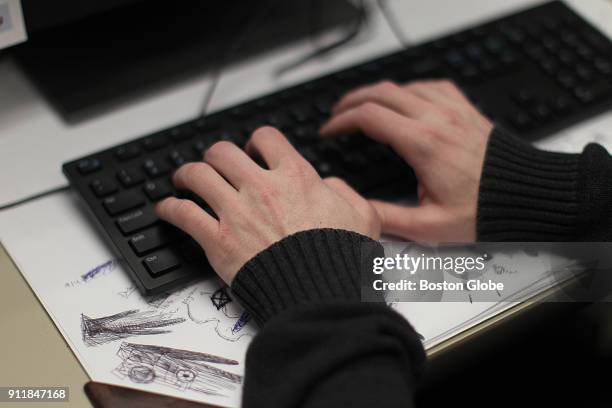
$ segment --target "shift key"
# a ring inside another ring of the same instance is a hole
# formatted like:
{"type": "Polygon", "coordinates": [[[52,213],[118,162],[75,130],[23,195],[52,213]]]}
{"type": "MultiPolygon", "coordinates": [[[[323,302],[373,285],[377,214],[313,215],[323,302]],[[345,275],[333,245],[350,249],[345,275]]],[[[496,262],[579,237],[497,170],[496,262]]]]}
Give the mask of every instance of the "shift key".
{"type": "Polygon", "coordinates": [[[151,251],[166,245],[177,239],[180,235],[179,230],[166,224],[165,224],[147,229],[133,236],[129,240],[129,244],[137,255],[143,255],[151,251]]]}
{"type": "Polygon", "coordinates": [[[148,271],[152,276],[157,276],[175,269],[180,266],[180,262],[178,257],[169,249],[166,249],[161,251],[157,252],[146,257],[143,261],[144,265],[148,271]]]}

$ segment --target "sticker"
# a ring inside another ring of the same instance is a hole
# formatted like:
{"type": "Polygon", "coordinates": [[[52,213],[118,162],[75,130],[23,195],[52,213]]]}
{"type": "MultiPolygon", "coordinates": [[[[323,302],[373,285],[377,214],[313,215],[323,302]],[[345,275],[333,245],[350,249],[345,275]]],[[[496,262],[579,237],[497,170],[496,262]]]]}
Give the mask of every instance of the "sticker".
{"type": "Polygon", "coordinates": [[[27,38],[21,5],[21,0],[0,0],[0,49],[2,49],[17,44],[26,40],[27,38]]]}

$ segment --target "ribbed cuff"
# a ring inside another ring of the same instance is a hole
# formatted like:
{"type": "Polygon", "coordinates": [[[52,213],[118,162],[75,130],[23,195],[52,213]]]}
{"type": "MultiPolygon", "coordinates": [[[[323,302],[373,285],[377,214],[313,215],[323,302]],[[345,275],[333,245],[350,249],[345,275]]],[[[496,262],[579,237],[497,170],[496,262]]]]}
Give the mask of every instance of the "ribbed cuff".
{"type": "Polygon", "coordinates": [[[479,241],[570,241],[575,238],[580,208],[579,188],[581,155],[548,152],[536,149],[529,144],[497,126],[490,136],[481,179],[478,203],[477,232],[479,241]]]}
{"type": "MultiPolygon", "coordinates": [[[[361,266],[364,261],[362,251],[365,246],[372,248],[372,243],[383,254],[382,245],[359,233],[332,229],[315,229],[296,233],[274,244],[254,257],[243,266],[234,279],[231,286],[232,292],[260,326],[269,319],[280,312],[301,304],[312,303],[327,303],[331,301],[361,301],[361,266]]],[[[368,256],[376,256],[369,251],[368,256]]]]}

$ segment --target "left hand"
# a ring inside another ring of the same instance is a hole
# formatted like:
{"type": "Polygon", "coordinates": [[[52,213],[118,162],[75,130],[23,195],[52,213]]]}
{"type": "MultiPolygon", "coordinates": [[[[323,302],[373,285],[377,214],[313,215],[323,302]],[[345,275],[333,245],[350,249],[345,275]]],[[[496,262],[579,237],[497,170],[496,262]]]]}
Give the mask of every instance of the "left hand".
{"type": "Polygon", "coordinates": [[[343,181],[333,178],[322,180],[311,165],[302,157],[278,130],[265,126],[254,133],[247,145],[247,152],[262,158],[269,170],[262,168],[244,151],[230,142],[217,142],[206,152],[203,162],[188,163],[177,170],[172,181],[179,189],[189,189],[207,202],[218,216],[218,220],[207,213],[192,201],[170,197],[160,202],[156,208],[159,217],[185,231],[200,244],[213,268],[226,283],[230,284],[241,267],[253,257],[273,244],[294,233],[311,229],[330,228],[354,231],[375,239],[380,236],[380,223],[376,212],[370,204],[343,181]]]}

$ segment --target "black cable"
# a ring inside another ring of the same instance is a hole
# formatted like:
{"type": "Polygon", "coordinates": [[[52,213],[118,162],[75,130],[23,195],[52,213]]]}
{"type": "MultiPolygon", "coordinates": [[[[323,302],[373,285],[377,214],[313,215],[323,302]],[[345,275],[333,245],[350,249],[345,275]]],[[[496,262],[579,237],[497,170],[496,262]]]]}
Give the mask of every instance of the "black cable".
{"type": "Polygon", "coordinates": [[[393,15],[388,5],[388,0],[376,0],[376,2],[391,31],[403,48],[406,48],[410,46],[411,42],[405,37],[403,32],[399,26],[398,22],[393,15]]]}
{"type": "Polygon", "coordinates": [[[260,19],[267,15],[267,13],[271,10],[273,5],[281,0],[269,0],[264,7],[259,2],[255,2],[258,12],[250,14],[251,16],[244,25],[242,30],[238,32],[232,41],[227,51],[215,69],[212,81],[206,91],[202,105],[201,111],[201,115],[204,116],[207,114],[211,102],[216,89],[220,81],[222,73],[225,69],[227,65],[233,58],[235,53],[240,49],[244,42],[249,36],[253,28],[257,27],[260,19]]]}
{"type": "Polygon", "coordinates": [[[4,205],[0,206],[0,211],[6,210],[38,199],[65,191],[68,191],[71,187],[68,185],[63,186],[44,191],[18,200],[4,205]]]}
{"type": "MultiPolygon", "coordinates": [[[[301,57],[278,68],[275,72],[276,76],[281,76],[293,69],[303,64],[336,50],[341,47],[351,42],[360,32],[366,20],[367,14],[367,9],[363,0],[358,0],[357,15],[353,24],[345,35],[339,39],[327,45],[319,47],[312,52],[301,57]]],[[[318,30],[311,29],[311,39],[318,30]]],[[[311,17],[311,23],[316,20],[311,17]]]]}

